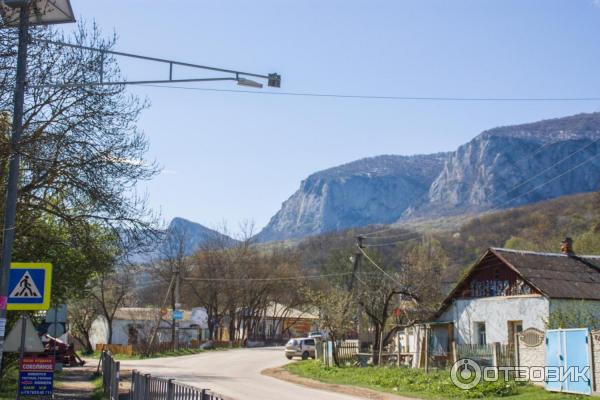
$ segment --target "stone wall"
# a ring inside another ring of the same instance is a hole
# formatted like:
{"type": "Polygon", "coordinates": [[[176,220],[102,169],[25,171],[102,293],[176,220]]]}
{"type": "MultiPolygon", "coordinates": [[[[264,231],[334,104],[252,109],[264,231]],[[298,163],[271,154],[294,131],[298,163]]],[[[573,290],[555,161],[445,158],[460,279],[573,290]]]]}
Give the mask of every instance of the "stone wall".
{"type": "MultiPolygon", "coordinates": [[[[518,366],[531,367],[542,367],[546,365],[546,346],[544,338],[544,332],[540,330],[532,328],[527,329],[517,336],[518,346],[518,366]]],[[[543,385],[543,381],[535,384],[543,385]]]]}

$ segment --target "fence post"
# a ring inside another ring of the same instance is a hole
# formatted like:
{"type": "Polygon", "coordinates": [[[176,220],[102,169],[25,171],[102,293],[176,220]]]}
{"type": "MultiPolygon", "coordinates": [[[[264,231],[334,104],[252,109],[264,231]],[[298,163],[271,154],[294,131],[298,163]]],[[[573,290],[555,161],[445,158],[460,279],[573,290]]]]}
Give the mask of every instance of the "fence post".
{"type": "Polygon", "coordinates": [[[496,342],[492,343],[492,367],[496,367],[500,366],[500,364],[501,344],[499,342],[496,342]]]}
{"type": "Polygon", "coordinates": [[[134,370],[132,370],[131,381],[130,394],[129,396],[130,400],[135,400],[137,399],[136,395],[137,385],[137,372],[134,368],[134,370]]]}
{"type": "Polygon", "coordinates": [[[114,399],[117,400],[119,399],[119,391],[120,371],[120,362],[118,362],[120,361],[114,362],[114,373],[113,377],[114,383],[114,399]]]}
{"type": "Polygon", "coordinates": [[[151,398],[150,381],[151,375],[149,374],[145,374],[144,377],[144,389],[142,398],[145,399],[149,399],[151,398]]]}
{"type": "Polygon", "coordinates": [[[452,359],[452,363],[455,364],[458,360],[458,354],[457,350],[456,341],[452,341],[451,343],[452,359]]]}
{"type": "Polygon", "coordinates": [[[515,333],[514,342],[513,342],[515,347],[514,348],[514,366],[520,366],[520,362],[519,345],[519,333],[515,333]]]}
{"type": "Polygon", "coordinates": [[[174,400],[174,379],[168,379],[167,386],[167,400],[174,400]]]}

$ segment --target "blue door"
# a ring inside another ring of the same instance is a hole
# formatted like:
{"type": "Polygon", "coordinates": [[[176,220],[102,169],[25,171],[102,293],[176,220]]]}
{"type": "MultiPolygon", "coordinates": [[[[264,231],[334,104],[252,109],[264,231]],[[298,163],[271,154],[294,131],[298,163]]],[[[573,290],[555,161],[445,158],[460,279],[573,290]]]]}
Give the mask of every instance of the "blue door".
{"type": "Polygon", "coordinates": [[[549,330],[546,333],[546,362],[547,372],[545,386],[547,390],[556,391],[585,394],[591,395],[592,391],[592,386],[590,354],[589,332],[587,328],[581,329],[571,329],[549,330]]]}

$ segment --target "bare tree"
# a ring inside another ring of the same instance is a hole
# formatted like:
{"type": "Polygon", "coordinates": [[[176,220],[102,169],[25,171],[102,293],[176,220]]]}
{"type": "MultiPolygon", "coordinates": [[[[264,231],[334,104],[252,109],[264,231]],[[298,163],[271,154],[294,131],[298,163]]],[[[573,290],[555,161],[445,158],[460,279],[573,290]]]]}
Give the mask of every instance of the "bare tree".
{"type": "Polygon", "coordinates": [[[97,301],[100,313],[106,320],[108,332],[107,344],[112,344],[114,329],[113,323],[115,315],[119,308],[123,307],[132,296],[132,277],[134,274],[128,270],[124,269],[114,273],[108,272],[100,273],[93,282],[94,286],[90,292],[92,297],[97,301]]]}

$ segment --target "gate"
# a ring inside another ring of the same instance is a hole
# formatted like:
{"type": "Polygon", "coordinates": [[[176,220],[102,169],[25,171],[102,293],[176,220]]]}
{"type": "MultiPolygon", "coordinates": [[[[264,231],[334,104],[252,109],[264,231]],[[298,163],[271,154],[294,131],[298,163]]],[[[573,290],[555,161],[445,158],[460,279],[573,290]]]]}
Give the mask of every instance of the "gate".
{"type": "Polygon", "coordinates": [[[584,394],[591,395],[593,386],[591,364],[591,342],[588,328],[580,329],[566,329],[548,330],[546,333],[546,369],[545,386],[546,390],[584,394]]]}

